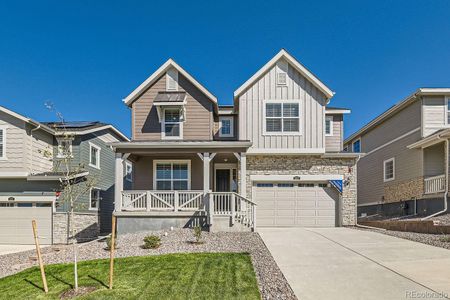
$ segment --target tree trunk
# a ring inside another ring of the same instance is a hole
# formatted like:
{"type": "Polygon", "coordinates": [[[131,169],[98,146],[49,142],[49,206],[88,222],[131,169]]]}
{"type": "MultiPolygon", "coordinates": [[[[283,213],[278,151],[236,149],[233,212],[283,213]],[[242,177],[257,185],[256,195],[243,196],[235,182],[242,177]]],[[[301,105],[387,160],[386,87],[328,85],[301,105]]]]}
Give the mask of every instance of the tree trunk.
{"type": "Polygon", "coordinates": [[[76,231],[75,229],[74,216],[74,210],[72,205],[70,215],[70,223],[71,229],[72,241],[74,257],[74,288],[76,292],[78,289],[78,278],[77,259],[77,243],[75,235],[76,231]]]}

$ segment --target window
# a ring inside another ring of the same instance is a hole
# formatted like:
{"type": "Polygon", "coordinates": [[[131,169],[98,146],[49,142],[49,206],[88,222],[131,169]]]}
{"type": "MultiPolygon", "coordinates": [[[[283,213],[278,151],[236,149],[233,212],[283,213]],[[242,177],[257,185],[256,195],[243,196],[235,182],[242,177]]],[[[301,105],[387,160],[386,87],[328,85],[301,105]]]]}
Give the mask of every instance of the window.
{"type": "Polygon", "coordinates": [[[361,140],[359,139],[352,143],[353,151],[354,153],[358,153],[361,152],[361,140]]]}
{"type": "Polygon", "coordinates": [[[127,161],[125,164],[125,179],[130,182],[134,181],[133,180],[132,168],[132,164],[131,163],[127,161]]]}
{"type": "Polygon", "coordinates": [[[291,102],[287,103],[265,103],[265,133],[287,133],[285,134],[300,133],[299,110],[299,102],[294,103],[291,102]]]}
{"type": "Polygon", "coordinates": [[[286,86],[287,84],[287,74],[288,66],[287,62],[283,61],[278,61],[276,67],[276,83],[277,85],[286,86]]]}
{"type": "Polygon", "coordinates": [[[292,183],[278,183],[277,186],[280,187],[294,187],[294,184],[292,183]]]}
{"type": "Polygon", "coordinates": [[[343,149],[344,152],[348,152],[348,146],[345,146],[343,149]]]}
{"type": "Polygon", "coordinates": [[[182,129],[181,114],[180,109],[176,108],[177,109],[171,109],[166,108],[164,111],[162,131],[162,137],[168,139],[175,139],[182,138],[182,129]]]}
{"type": "Polygon", "coordinates": [[[390,181],[395,179],[395,159],[393,158],[389,159],[384,161],[384,181],[390,181]]]}
{"type": "Polygon", "coordinates": [[[101,148],[94,144],[90,143],[90,154],[89,165],[92,167],[100,169],[100,152],[101,148]]]}
{"type": "Polygon", "coordinates": [[[5,159],[6,157],[6,128],[4,127],[0,127],[0,159],[5,159]]]}
{"type": "Polygon", "coordinates": [[[156,187],[156,190],[186,190],[190,189],[190,161],[154,161],[154,187],[156,187]]]}
{"type": "Polygon", "coordinates": [[[446,108],[447,116],[447,125],[450,125],[450,97],[447,97],[447,110],[446,108]]]}
{"type": "Polygon", "coordinates": [[[98,210],[99,208],[99,204],[101,197],[100,198],[101,192],[99,189],[93,188],[92,187],[90,194],[89,210],[98,210]]]}
{"type": "Polygon", "coordinates": [[[219,136],[222,137],[232,137],[233,135],[234,130],[233,121],[233,117],[220,117],[219,120],[220,125],[219,132],[219,136]]]}
{"type": "Polygon", "coordinates": [[[166,90],[169,91],[178,91],[178,72],[176,69],[172,68],[167,71],[166,82],[166,90]]]}
{"type": "Polygon", "coordinates": [[[58,150],[57,157],[60,158],[64,158],[71,157],[72,155],[72,139],[63,138],[57,140],[58,144],[58,150]]]}
{"type": "Polygon", "coordinates": [[[272,187],[274,186],[273,183],[257,183],[256,186],[259,187],[272,187]]]}
{"type": "Polygon", "coordinates": [[[328,184],[326,183],[319,183],[318,186],[322,188],[328,187],[328,184]]]}
{"type": "Polygon", "coordinates": [[[325,135],[328,136],[332,136],[333,134],[333,117],[331,116],[326,116],[325,123],[325,135]]]}
{"type": "Polygon", "coordinates": [[[298,186],[301,187],[314,187],[314,183],[299,183],[298,186]]]}
{"type": "Polygon", "coordinates": [[[14,207],[14,203],[0,203],[0,207],[14,207]]]}

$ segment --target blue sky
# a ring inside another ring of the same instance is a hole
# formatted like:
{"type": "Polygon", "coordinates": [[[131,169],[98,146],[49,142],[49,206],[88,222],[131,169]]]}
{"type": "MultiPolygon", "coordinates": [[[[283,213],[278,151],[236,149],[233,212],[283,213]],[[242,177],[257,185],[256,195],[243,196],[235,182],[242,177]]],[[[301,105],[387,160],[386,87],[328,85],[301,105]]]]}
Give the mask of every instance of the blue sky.
{"type": "Polygon", "coordinates": [[[330,105],[351,108],[353,113],[346,118],[345,132],[347,136],[419,87],[450,87],[450,0],[399,1],[274,1],[270,2],[254,1],[198,1],[173,1],[146,1],[44,1],[0,3],[0,104],[20,113],[41,121],[52,120],[56,117],[43,106],[46,101],[52,101],[68,120],[98,120],[112,123],[126,134],[130,133],[130,113],[121,100],[171,56],[215,95],[221,104],[231,104],[233,92],[247,79],[282,48],[285,48],[311,70],[336,93],[330,105]]]}

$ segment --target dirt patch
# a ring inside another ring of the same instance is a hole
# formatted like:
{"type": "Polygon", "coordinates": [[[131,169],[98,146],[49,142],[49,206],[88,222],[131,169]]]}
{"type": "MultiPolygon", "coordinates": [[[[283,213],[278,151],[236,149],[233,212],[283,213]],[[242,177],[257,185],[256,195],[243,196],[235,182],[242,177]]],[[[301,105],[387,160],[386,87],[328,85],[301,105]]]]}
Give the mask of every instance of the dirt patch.
{"type": "Polygon", "coordinates": [[[96,290],[96,287],[88,286],[84,287],[79,287],[77,290],[71,289],[64,292],[60,295],[60,299],[70,299],[88,294],[96,290]]]}

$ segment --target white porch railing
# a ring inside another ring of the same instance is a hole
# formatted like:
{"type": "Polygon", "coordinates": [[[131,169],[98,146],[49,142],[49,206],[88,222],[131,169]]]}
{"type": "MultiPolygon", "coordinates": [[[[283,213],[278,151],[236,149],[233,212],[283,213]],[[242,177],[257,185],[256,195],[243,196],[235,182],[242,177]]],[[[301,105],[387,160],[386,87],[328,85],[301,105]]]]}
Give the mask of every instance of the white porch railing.
{"type": "Polygon", "coordinates": [[[444,192],[445,190],[445,175],[439,175],[437,176],[429,177],[424,179],[424,193],[426,194],[430,194],[444,192]]]}
{"type": "Polygon", "coordinates": [[[249,199],[245,198],[238,194],[233,192],[209,192],[209,209],[210,215],[221,216],[230,216],[232,224],[236,221],[250,228],[254,228],[256,221],[256,204],[249,199]]]}
{"type": "Polygon", "coordinates": [[[123,191],[120,207],[120,211],[194,211],[203,210],[204,208],[203,191],[141,191],[133,190],[131,191],[123,191]]]}

